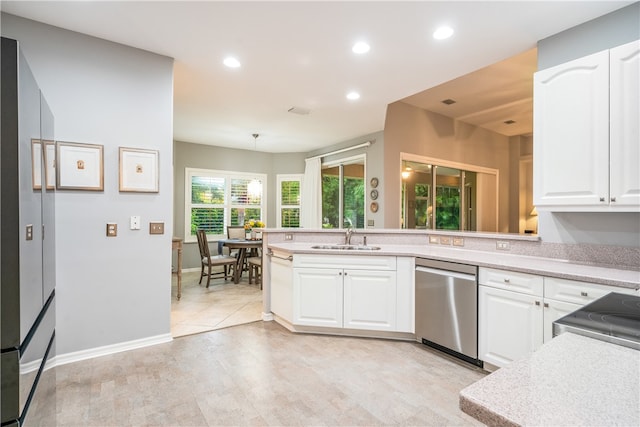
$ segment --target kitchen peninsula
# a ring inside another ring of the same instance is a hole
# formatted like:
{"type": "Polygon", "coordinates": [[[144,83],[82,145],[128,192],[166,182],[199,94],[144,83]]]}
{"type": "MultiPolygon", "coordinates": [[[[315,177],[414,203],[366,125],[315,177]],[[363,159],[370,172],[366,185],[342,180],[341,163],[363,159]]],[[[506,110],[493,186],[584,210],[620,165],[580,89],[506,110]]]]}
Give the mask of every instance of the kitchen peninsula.
{"type": "MultiPolygon", "coordinates": [[[[485,321],[486,311],[479,310],[479,357],[488,371],[502,368],[460,392],[460,408],[471,416],[491,425],[582,423],[590,419],[594,424],[619,421],[623,424],[638,420],[638,408],[621,401],[610,401],[620,388],[606,378],[624,378],[623,387],[637,403],[640,352],[566,332],[552,341],[550,332],[552,321],[565,314],[552,308],[555,300],[564,298],[571,303],[562,303],[572,311],[612,291],[640,296],[639,249],[635,248],[585,245],[545,244],[535,236],[485,233],[405,230],[358,230],[351,237],[349,249],[345,246],[347,235],[341,230],[308,230],[266,229],[264,233],[264,278],[263,319],[276,321],[292,331],[416,340],[414,270],[416,257],[478,266],[479,288],[522,295],[532,299],[513,303],[527,310],[525,319],[546,319],[535,325],[508,317],[516,312],[511,311],[497,322],[485,321]],[[307,274],[304,278],[312,281],[329,268],[338,271],[340,282],[330,290],[338,306],[332,316],[316,316],[322,321],[314,322],[300,315],[300,310],[313,314],[322,297],[300,302],[300,291],[296,289],[296,274],[307,274]],[[536,342],[533,348],[508,348],[517,340],[507,337],[496,345],[486,338],[500,336],[504,331],[492,329],[497,324],[517,324],[516,332],[527,343],[536,342]],[[376,280],[369,292],[356,292],[344,285],[346,278],[363,270],[376,280]],[[355,299],[367,297],[365,306],[374,308],[370,311],[361,310],[374,321],[356,323],[346,307],[361,304],[355,299]],[[602,404],[591,404],[604,393],[603,402],[612,403],[605,411],[602,404]],[[494,284],[496,277],[504,278],[504,283],[494,284]],[[526,293],[538,286],[539,292],[526,293]],[[552,390],[560,382],[562,387],[552,390]]],[[[501,307],[494,304],[489,312],[493,316],[501,307]]]]}

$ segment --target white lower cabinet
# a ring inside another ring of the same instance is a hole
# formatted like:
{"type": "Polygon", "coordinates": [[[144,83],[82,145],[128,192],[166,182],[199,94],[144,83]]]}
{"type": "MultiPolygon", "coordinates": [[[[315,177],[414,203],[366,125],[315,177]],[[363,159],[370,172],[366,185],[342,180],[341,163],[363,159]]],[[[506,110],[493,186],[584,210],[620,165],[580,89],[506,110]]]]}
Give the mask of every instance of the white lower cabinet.
{"type": "MultiPolygon", "coordinates": [[[[342,256],[308,255],[294,256],[293,267],[293,316],[292,323],[296,325],[396,332],[413,332],[412,312],[405,313],[406,308],[413,306],[413,297],[412,286],[398,286],[396,266],[396,257],[380,256],[342,256]]],[[[413,271],[413,263],[405,262],[411,258],[399,258],[403,268],[401,275],[403,282],[413,283],[404,271],[404,266],[413,271]]]]}
{"type": "Polygon", "coordinates": [[[526,356],[553,338],[553,322],[558,319],[611,292],[634,294],[635,290],[563,279],[553,278],[495,269],[480,268],[479,273],[478,349],[480,359],[498,367],[504,366],[515,360],[526,356]]]}
{"type": "Polygon", "coordinates": [[[293,323],[299,325],[312,326],[335,327],[341,328],[343,324],[343,269],[293,268],[293,323]]]}
{"type": "Polygon", "coordinates": [[[343,327],[353,329],[379,330],[396,331],[396,271],[344,270],[344,320],[343,327]]]}
{"type": "Polygon", "coordinates": [[[496,366],[501,367],[536,350],[541,345],[543,338],[543,313],[541,307],[535,303],[541,297],[485,286],[479,286],[479,358],[484,361],[496,366]]]}

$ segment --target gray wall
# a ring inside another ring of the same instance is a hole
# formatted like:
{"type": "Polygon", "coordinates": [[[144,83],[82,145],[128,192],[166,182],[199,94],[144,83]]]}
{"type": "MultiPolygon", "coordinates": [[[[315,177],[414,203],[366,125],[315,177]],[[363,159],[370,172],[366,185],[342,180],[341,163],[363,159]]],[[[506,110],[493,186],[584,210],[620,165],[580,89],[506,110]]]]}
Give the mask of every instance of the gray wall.
{"type": "MultiPolygon", "coordinates": [[[[385,228],[400,228],[401,180],[401,166],[400,153],[402,152],[480,166],[499,170],[499,219],[498,232],[509,232],[509,197],[510,155],[511,145],[508,137],[425,110],[399,101],[388,105],[384,134],[385,139],[384,162],[385,176],[384,189],[386,196],[385,228]]],[[[519,144],[514,146],[519,150],[519,144]]]]}
{"type": "Polygon", "coordinates": [[[149,220],[165,221],[168,230],[172,230],[172,201],[173,195],[172,142],[173,61],[169,58],[2,13],[2,36],[17,39],[55,116],[55,135],[57,140],[99,144],[104,145],[104,192],[60,191],[56,192],[57,352],[59,356],[84,350],[157,337],[169,338],[170,330],[171,266],[171,233],[153,237],[147,233],[149,220]],[[118,146],[158,149],[160,153],[160,192],[156,194],[120,193],[118,189],[118,146]],[[142,231],[127,230],[130,215],[141,215],[142,231]],[[106,238],[105,231],[107,221],[119,224],[118,237],[106,238]]]}
{"type": "Polygon", "coordinates": [[[544,69],[594,53],[640,39],[640,2],[635,3],[606,15],[584,23],[549,37],[538,42],[538,69],[544,69]]]}
{"type": "MultiPolygon", "coordinates": [[[[268,174],[266,187],[267,201],[267,207],[266,218],[268,227],[276,227],[276,174],[303,174],[305,165],[305,153],[297,153],[275,154],[249,150],[242,150],[206,145],[174,141],[174,202],[173,211],[174,223],[173,232],[175,236],[184,238],[185,204],[185,168],[195,168],[268,174]]],[[[184,242],[183,269],[199,268],[199,254],[196,242],[184,242]]]]}
{"type": "MultiPolygon", "coordinates": [[[[538,45],[538,69],[544,69],[571,60],[635,40],[640,39],[640,3],[636,3],[591,21],[585,23],[540,41],[538,45]]],[[[640,247],[640,213],[559,213],[539,212],[539,233],[544,241],[549,242],[605,244],[635,247],[640,247]]]]}

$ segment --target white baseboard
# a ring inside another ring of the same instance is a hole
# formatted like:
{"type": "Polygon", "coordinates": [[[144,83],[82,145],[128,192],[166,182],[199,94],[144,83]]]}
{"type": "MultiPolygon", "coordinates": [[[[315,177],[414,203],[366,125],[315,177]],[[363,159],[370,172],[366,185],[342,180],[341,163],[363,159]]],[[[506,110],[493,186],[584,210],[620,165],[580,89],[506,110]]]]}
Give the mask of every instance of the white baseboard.
{"type": "Polygon", "coordinates": [[[160,335],[110,345],[64,354],[59,354],[55,356],[55,365],[57,366],[80,361],[121,352],[145,347],[172,341],[172,337],[170,333],[166,334],[160,335]]]}
{"type": "Polygon", "coordinates": [[[274,316],[273,313],[269,312],[270,313],[264,313],[263,311],[262,316],[262,320],[265,321],[272,321],[274,320],[274,316]]]}
{"type": "Polygon", "coordinates": [[[194,268],[184,268],[180,271],[182,271],[182,273],[197,272],[201,271],[201,269],[200,267],[196,267],[194,268]]]}

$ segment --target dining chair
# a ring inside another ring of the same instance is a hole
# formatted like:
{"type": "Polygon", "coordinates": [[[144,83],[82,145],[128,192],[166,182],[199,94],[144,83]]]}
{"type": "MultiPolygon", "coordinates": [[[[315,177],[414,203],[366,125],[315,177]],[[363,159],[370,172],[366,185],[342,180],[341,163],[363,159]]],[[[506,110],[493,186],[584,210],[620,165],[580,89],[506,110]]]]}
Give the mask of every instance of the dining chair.
{"type": "Polygon", "coordinates": [[[207,276],[207,282],[206,287],[209,287],[211,278],[214,276],[219,277],[224,276],[225,281],[232,276],[231,271],[235,266],[236,262],[236,258],[228,255],[221,255],[211,256],[208,244],[205,230],[198,230],[196,231],[201,260],[201,274],[199,284],[201,284],[203,277],[207,276]],[[223,271],[216,272],[212,272],[212,268],[217,266],[221,266],[223,271]],[[207,267],[207,271],[205,273],[205,266],[207,267]]]}
{"type": "Polygon", "coordinates": [[[252,284],[255,278],[255,283],[260,285],[260,289],[262,290],[262,257],[259,250],[257,256],[252,256],[247,258],[246,261],[248,266],[249,272],[249,284],[252,284]]]}
{"type": "Polygon", "coordinates": [[[230,239],[245,239],[246,235],[245,229],[243,225],[239,225],[241,226],[227,226],[227,238],[230,239]]]}

